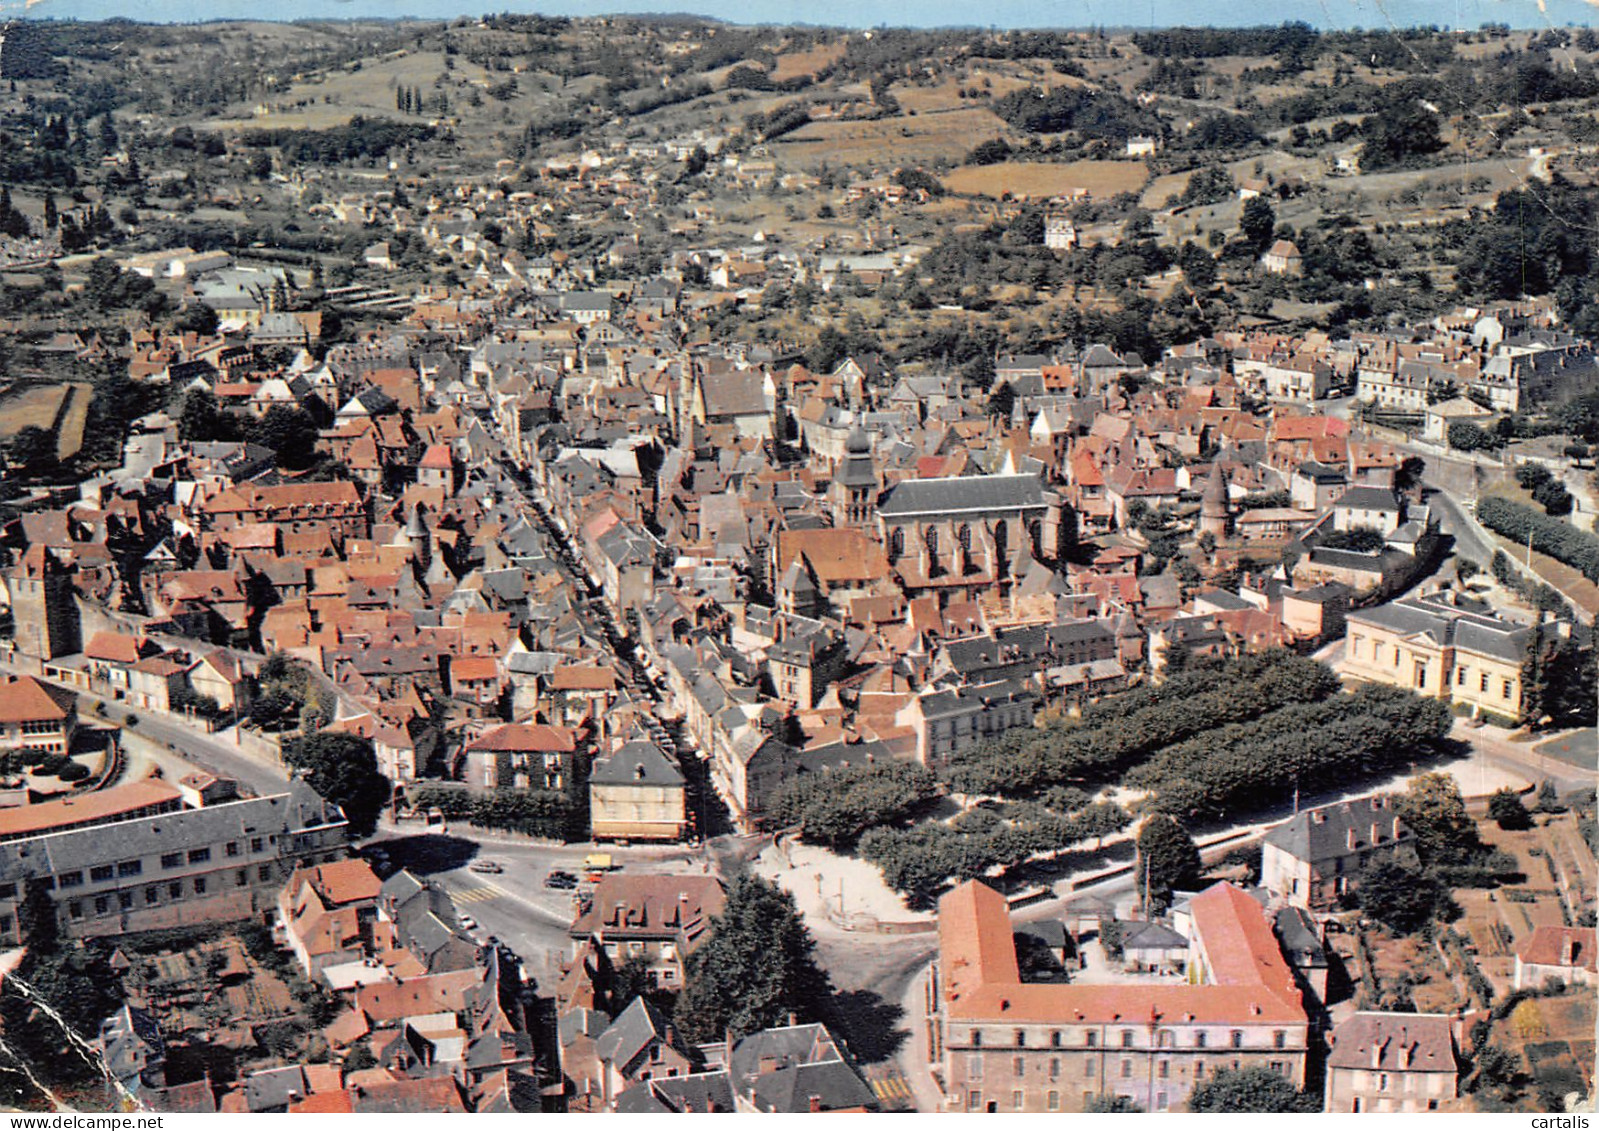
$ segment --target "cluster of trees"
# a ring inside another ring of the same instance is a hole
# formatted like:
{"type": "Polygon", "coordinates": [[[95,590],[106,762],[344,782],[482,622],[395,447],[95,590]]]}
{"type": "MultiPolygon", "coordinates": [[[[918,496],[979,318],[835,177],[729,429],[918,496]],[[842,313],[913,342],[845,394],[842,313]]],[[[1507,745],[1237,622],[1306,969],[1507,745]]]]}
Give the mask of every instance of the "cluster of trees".
{"type": "Polygon", "coordinates": [[[1135,871],[1135,887],[1146,907],[1158,912],[1169,906],[1174,891],[1195,891],[1201,882],[1202,864],[1197,846],[1183,826],[1169,815],[1156,813],[1147,818],[1138,832],[1135,871]]]}
{"type": "Polygon", "coordinates": [[[1479,500],[1476,516],[1486,527],[1518,544],[1530,544],[1534,550],[1552,557],[1579,570],[1588,580],[1599,581],[1599,538],[1557,518],[1540,513],[1529,506],[1497,496],[1489,496],[1479,500]]]}
{"type": "Polygon", "coordinates": [[[1086,136],[1120,141],[1137,134],[1161,135],[1164,129],[1157,117],[1119,94],[1108,91],[1062,86],[1047,91],[1032,87],[1014,91],[993,103],[993,111],[1012,128],[1032,133],[1056,133],[1075,131],[1086,136]]]}
{"type": "Polygon", "coordinates": [[[895,761],[883,764],[851,767],[833,772],[800,776],[789,783],[774,801],[770,816],[775,827],[795,827],[805,841],[837,848],[853,845],[866,830],[874,826],[896,824],[923,810],[939,793],[938,782],[933,773],[919,763],[895,761]]]}
{"type": "Polygon", "coordinates": [[[320,130],[294,129],[264,129],[247,131],[240,139],[243,145],[256,149],[277,148],[286,162],[297,164],[334,165],[387,156],[393,150],[431,139],[435,132],[433,127],[354,115],[346,125],[320,130]]]}
{"type": "Polygon", "coordinates": [[[410,805],[418,809],[437,809],[446,819],[466,821],[481,828],[511,831],[538,837],[563,840],[574,839],[575,826],[586,818],[586,812],[574,807],[566,792],[544,790],[503,789],[480,793],[441,785],[419,787],[409,794],[410,805]]]}
{"type": "Polygon", "coordinates": [[[332,721],[334,708],[321,687],[302,663],[291,659],[282,652],[272,652],[263,662],[257,674],[258,692],[251,704],[250,718],[255,725],[267,729],[284,729],[298,726],[310,730],[332,721]]]}
{"type": "Polygon", "coordinates": [[[789,1017],[802,1021],[816,1020],[831,1000],[831,985],[816,961],[814,941],[799,914],[791,894],[758,877],[742,873],[730,883],[722,913],[713,918],[707,940],[689,957],[685,986],[676,1003],[673,1015],[683,1036],[693,1043],[739,1036],[788,1022],[789,1017]]]}
{"type": "Polygon", "coordinates": [[[1534,608],[1562,619],[1569,619],[1573,613],[1569,604],[1552,586],[1545,583],[1532,581],[1511,565],[1509,557],[1501,550],[1496,550],[1491,561],[1490,571],[1498,583],[1517,593],[1534,608]]]}
{"type": "Polygon", "coordinates": [[[372,741],[351,733],[318,731],[297,738],[283,747],[284,762],[306,781],[318,795],[342,808],[354,836],[363,837],[373,833],[379,815],[392,796],[392,784],[379,770],[372,741]]]}
{"type": "Polygon", "coordinates": [[[279,466],[289,470],[306,470],[316,465],[320,457],[317,451],[318,427],[316,420],[301,407],[274,406],[261,417],[243,418],[222,410],[210,390],[196,389],[187,393],[178,421],[179,436],[187,443],[241,440],[269,448],[276,453],[279,466]]]}
{"type": "Polygon", "coordinates": [[[72,945],[62,937],[55,903],[40,881],[30,880],[24,885],[23,898],[18,910],[18,928],[27,953],[0,986],[0,1024],[4,1027],[5,1045],[0,1061],[8,1064],[20,1059],[26,1071],[8,1068],[0,1074],[0,1100],[14,1109],[35,1106],[40,1100],[34,1080],[55,1087],[90,1087],[99,1079],[98,1066],[86,1057],[76,1042],[75,1034],[97,1032],[102,1020],[121,1006],[119,981],[107,965],[106,954],[97,947],[72,945]],[[23,983],[47,1003],[75,1033],[72,1037],[62,1025],[33,1004],[33,999],[19,988],[23,983]]]}
{"type": "Polygon", "coordinates": [[[1340,549],[1364,553],[1370,553],[1381,549],[1385,544],[1385,538],[1381,532],[1367,527],[1358,527],[1345,530],[1332,530],[1320,536],[1317,542],[1318,546],[1329,549],[1340,549]]]}
{"type": "Polygon", "coordinates": [[[1292,704],[1247,722],[1222,727],[1163,749],[1150,761],[1130,771],[1126,784],[1154,792],[1149,805],[1170,813],[1216,815],[1265,805],[1287,796],[1294,788],[1317,789],[1342,784],[1350,778],[1405,765],[1448,733],[1452,720],[1447,704],[1398,688],[1368,684],[1347,695],[1339,695],[1320,702],[1292,704]]]}
{"type": "Polygon", "coordinates": [[[1279,650],[1201,664],[1158,685],[1146,685],[1087,708],[1078,721],[1058,721],[1041,730],[1014,731],[957,756],[943,775],[953,789],[961,793],[1028,796],[1054,784],[1110,780],[1118,773],[1147,759],[1162,748],[1204,735],[1227,724],[1250,721],[1291,704],[1320,702],[1337,693],[1341,686],[1336,676],[1321,663],[1279,650]]]}
{"type": "Polygon", "coordinates": [[[1521,464],[1516,470],[1515,475],[1518,483],[1532,494],[1533,500],[1544,508],[1546,514],[1556,517],[1562,517],[1571,513],[1574,501],[1572,496],[1561,481],[1547,468],[1540,464],[1521,464]]]}
{"type": "Polygon", "coordinates": [[[799,129],[812,121],[806,103],[795,101],[782,104],[768,112],[749,115],[744,122],[745,132],[762,141],[769,141],[799,129]]]}
{"type": "Polygon", "coordinates": [[[1230,199],[1236,187],[1231,176],[1222,165],[1209,165],[1196,170],[1190,177],[1182,192],[1174,197],[1177,205],[1200,205],[1211,204],[1230,199]]]}
{"type": "Polygon", "coordinates": [[[1522,722],[1537,725],[1548,719],[1561,726],[1589,726],[1595,722],[1599,682],[1596,676],[1599,653],[1593,647],[1581,648],[1569,633],[1550,631],[1541,624],[1529,637],[1527,655],[1522,668],[1522,697],[1520,717],[1522,722]]]}
{"type": "Polygon", "coordinates": [[[27,216],[14,206],[9,185],[0,185],[0,234],[16,238],[26,237],[31,234],[32,226],[27,216]]]}
{"type": "Polygon", "coordinates": [[[1585,236],[1599,220],[1599,208],[1591,193],[1570,183],[1557,173],[1549,184],[1502,191],[1492,209],[1475,214],[1463,236],[1456,287],[1465,294],[1496,299],[1516,298],[1524,294],[1554,294],[1573,333],[1591,335],[1599,330],[1599,315],[1592,309],[1599,285],[1593,274],[1596,264],[1592,241],[1585,236]]]}
{"type": "Polygon", "coordinates": [[[907,827],[874,826],[859,842],[860,856],[879,867],[887,884],[920,905],[930,904],[936,891],[950,878],[967,879],[983,877],[997,868],[1012,867],[1040,854],[1058,852],[1089,840],[1099,841],[1126,828],[1131,818],[1120,806],[1109,802],[1087,802],[1066,815],[1042,802],[1011,804],[998,811],[984,807],[970,810],[949,823],[928,822],[907,827]]]}

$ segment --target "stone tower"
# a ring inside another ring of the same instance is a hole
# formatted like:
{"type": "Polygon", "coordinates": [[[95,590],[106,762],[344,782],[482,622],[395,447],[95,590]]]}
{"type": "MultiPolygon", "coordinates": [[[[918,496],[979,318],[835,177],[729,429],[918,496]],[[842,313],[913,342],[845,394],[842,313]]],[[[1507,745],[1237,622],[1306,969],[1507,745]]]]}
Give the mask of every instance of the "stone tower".
{"type": "Polygon", "coordinates": [[[1219,541],[1229,537],[1231,522],[1224,472],[1218,467],[1213,470],[1202,496],[1199,529],[1201,534],[1208,532],[1219,541]]]}
{"type": "Polygon", "coordinates": [[[19,653],[40,660],[48,660],[82,651],[81,630],[71,571],[42,545],[35,545],[26,552],[11,576],[11,593],[15,643],[19,653]]]}
{"type": "Polygon", "coordinates": [[[874,517],[879,486],[869,436],[858,424],[847,436],[845,454],[835,471],[829,494],[829,502],[834,525],[838,527],[858,527],[870,524],[874,517]]]}

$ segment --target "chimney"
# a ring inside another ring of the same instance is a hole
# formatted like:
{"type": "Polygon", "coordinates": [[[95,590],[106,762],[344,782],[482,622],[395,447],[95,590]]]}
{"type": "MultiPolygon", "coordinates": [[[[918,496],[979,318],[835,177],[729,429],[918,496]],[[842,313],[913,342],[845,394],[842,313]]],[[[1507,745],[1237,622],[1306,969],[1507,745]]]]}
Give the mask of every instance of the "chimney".
{"type": "Polygon", "coordinates": [[[1400,838],[1402,829],[1402,823],[1400,817],[1394,816],[1392,823],[1392,838],[1396,841],[1400,838]]]}
{"type": "Polygon", "coordinates": [[[1380,1040],[1374,1040],[1371,1046],[1371,1066],[1374,1070],[1380,1067],[1385,1047],[1387,1042],[1387,1038],[1380,1040]]]}
{"type": "Polygon", "coordinates": [[[1310,814],[1311,823],[1315,825],[1321,825],[1325,823],[1326,819],[1326,815],[1324,811],[1320,810],[1313,810],[1310,814]]]}
{"type": "Polygon", "coordinates": [[[808,1097],[808,1111],[813,1114],[821,1113],[822,1109],[822,1096],[813,1094],[808,1097]]]}
{"type": "Polygon", "coordinates": [[[1381,826],[1373,821],[1370,827],[1370,844],[1375,845],[1381,843],[1381,826]]]}
{"type": "Polygon", "coordinates": [[[1399,1051],[1399,1068],[1403,1070],[1407,1070],[1411,1067],[1415,1046],[1415,1042],[1401,1044],[1399,1051]]]}
{"type": "Polygon", "coordinates": [[[1560,953],[1560,965],[1570,966],[1575,964],[1576,950],[1576,938],[1568,932],[1563,938],[1560,953]]]}

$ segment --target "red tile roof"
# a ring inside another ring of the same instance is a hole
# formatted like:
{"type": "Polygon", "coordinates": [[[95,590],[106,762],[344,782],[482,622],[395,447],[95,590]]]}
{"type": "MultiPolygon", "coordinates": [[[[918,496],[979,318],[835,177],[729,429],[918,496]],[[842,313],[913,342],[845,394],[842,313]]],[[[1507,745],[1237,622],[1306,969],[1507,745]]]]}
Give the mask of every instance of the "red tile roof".
{"type": "Polygon", "coordinates": [[[576,747],[574,732],[569,728],[529,723],[518,723],[496,727],[466,745],[467,751],[505,751],[572,752],[576,747]]]}
{"type": "Polygon", "coordinates": [[[75,697],[72,693],[51,687],[30,676],[7,677],[0,681],[0,723],[13,724],[40,721],[63,721],[69,718],[75,697]]]}
{"type": "Polygon", "coordinates": [[[1538,927],[1516,954],[1522,963],[1534,965],[1568,966],[1599,973],[1599,965],[1596,961],[1596,929],[1591,927],[1570,927],[1554,925],[1544,925],[1538,927]]]}
{"type": "Polygon", "coordinates": [[[1218,884],[1191,902],[1196,929],[1205,937],[1216,984],[1197,985],[1147,984],[1069,985],[1024,983],[1020,980],[1007,904],[1003,896],[977,881],[967,881],[941,899],[939,909],[940,964],[946,1016],[959,1019],[1043,1023],[1067,1021],[1099,1023],[1188,1016],[1217,1023],[1306,1023],[1306,1013],[1259,905],[1231,885],[1218,884]]]}

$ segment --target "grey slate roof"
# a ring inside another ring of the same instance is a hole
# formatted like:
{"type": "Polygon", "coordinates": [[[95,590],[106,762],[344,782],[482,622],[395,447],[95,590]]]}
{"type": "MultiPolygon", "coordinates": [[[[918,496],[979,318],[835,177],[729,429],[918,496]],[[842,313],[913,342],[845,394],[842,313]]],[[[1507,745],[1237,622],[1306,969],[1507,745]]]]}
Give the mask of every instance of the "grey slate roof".
{"type": "Polygon", "coordinates": [[[1188,947],[1187,940],[1181,935],[1169,928],[1156,923],[1146,923],[1135,928],[1125,935],[1123,941],[1123,950],[1168,950],[1188,947]]]}
{"type": "Polygon", "coordinates": [[[590,784],[616,785],[663,786],[682,786],[685,780],[681,773],[658,747],[648,741],[634,741],[626,744],[609,756],[594,761],[590,778],[590,784]]]}
{"type": "Polygon", "coordinates": [[[1380,510],[1398,512],[1402,509],[1396,494],[1391,489],[1366,486],[1354,486],[1348,489],[1336,500],[1335,507],[1346,509],[1380,510]]]}
{"type": "Polygon", "coordinates": [[[189,848],[208,847],[270,834],[280,837],[287,855],[295,833],[312,828],[344,824],[345,818],[337,806],[326,802],[301,780],[295,780],[283,794],[216,805],[9,841],[0,845],[0,878],[9,880],[88,868],[109,862],[163,854],[189,848]]]}
{"type": "MultiPolygon", "coordinates": [[[[1351,829],[1355,832],[1356,852],[1372,847],[1371,826],[1377,824],[1384,844],[1394,844],[1394,823],[1397,819],[1397,811],[1384,795],[1340,803],[1300,813],[1265,834],[1264,840],[1298,860],[1315,864],[1349,855],[1348,836],[1351,829]]],[[[1412,840],[1411,831],[1400,821],[1398,840],[1412,840]]]]}
{"type": "Polygon", "coordinates": [[[990,475],[906,480],[893,487],[879,505],[879,513],[885,517],[944,516],[960,513],[1017,510],[1043,510],[1048,506],[1042,482],[1035,475],[990,475]]]}

